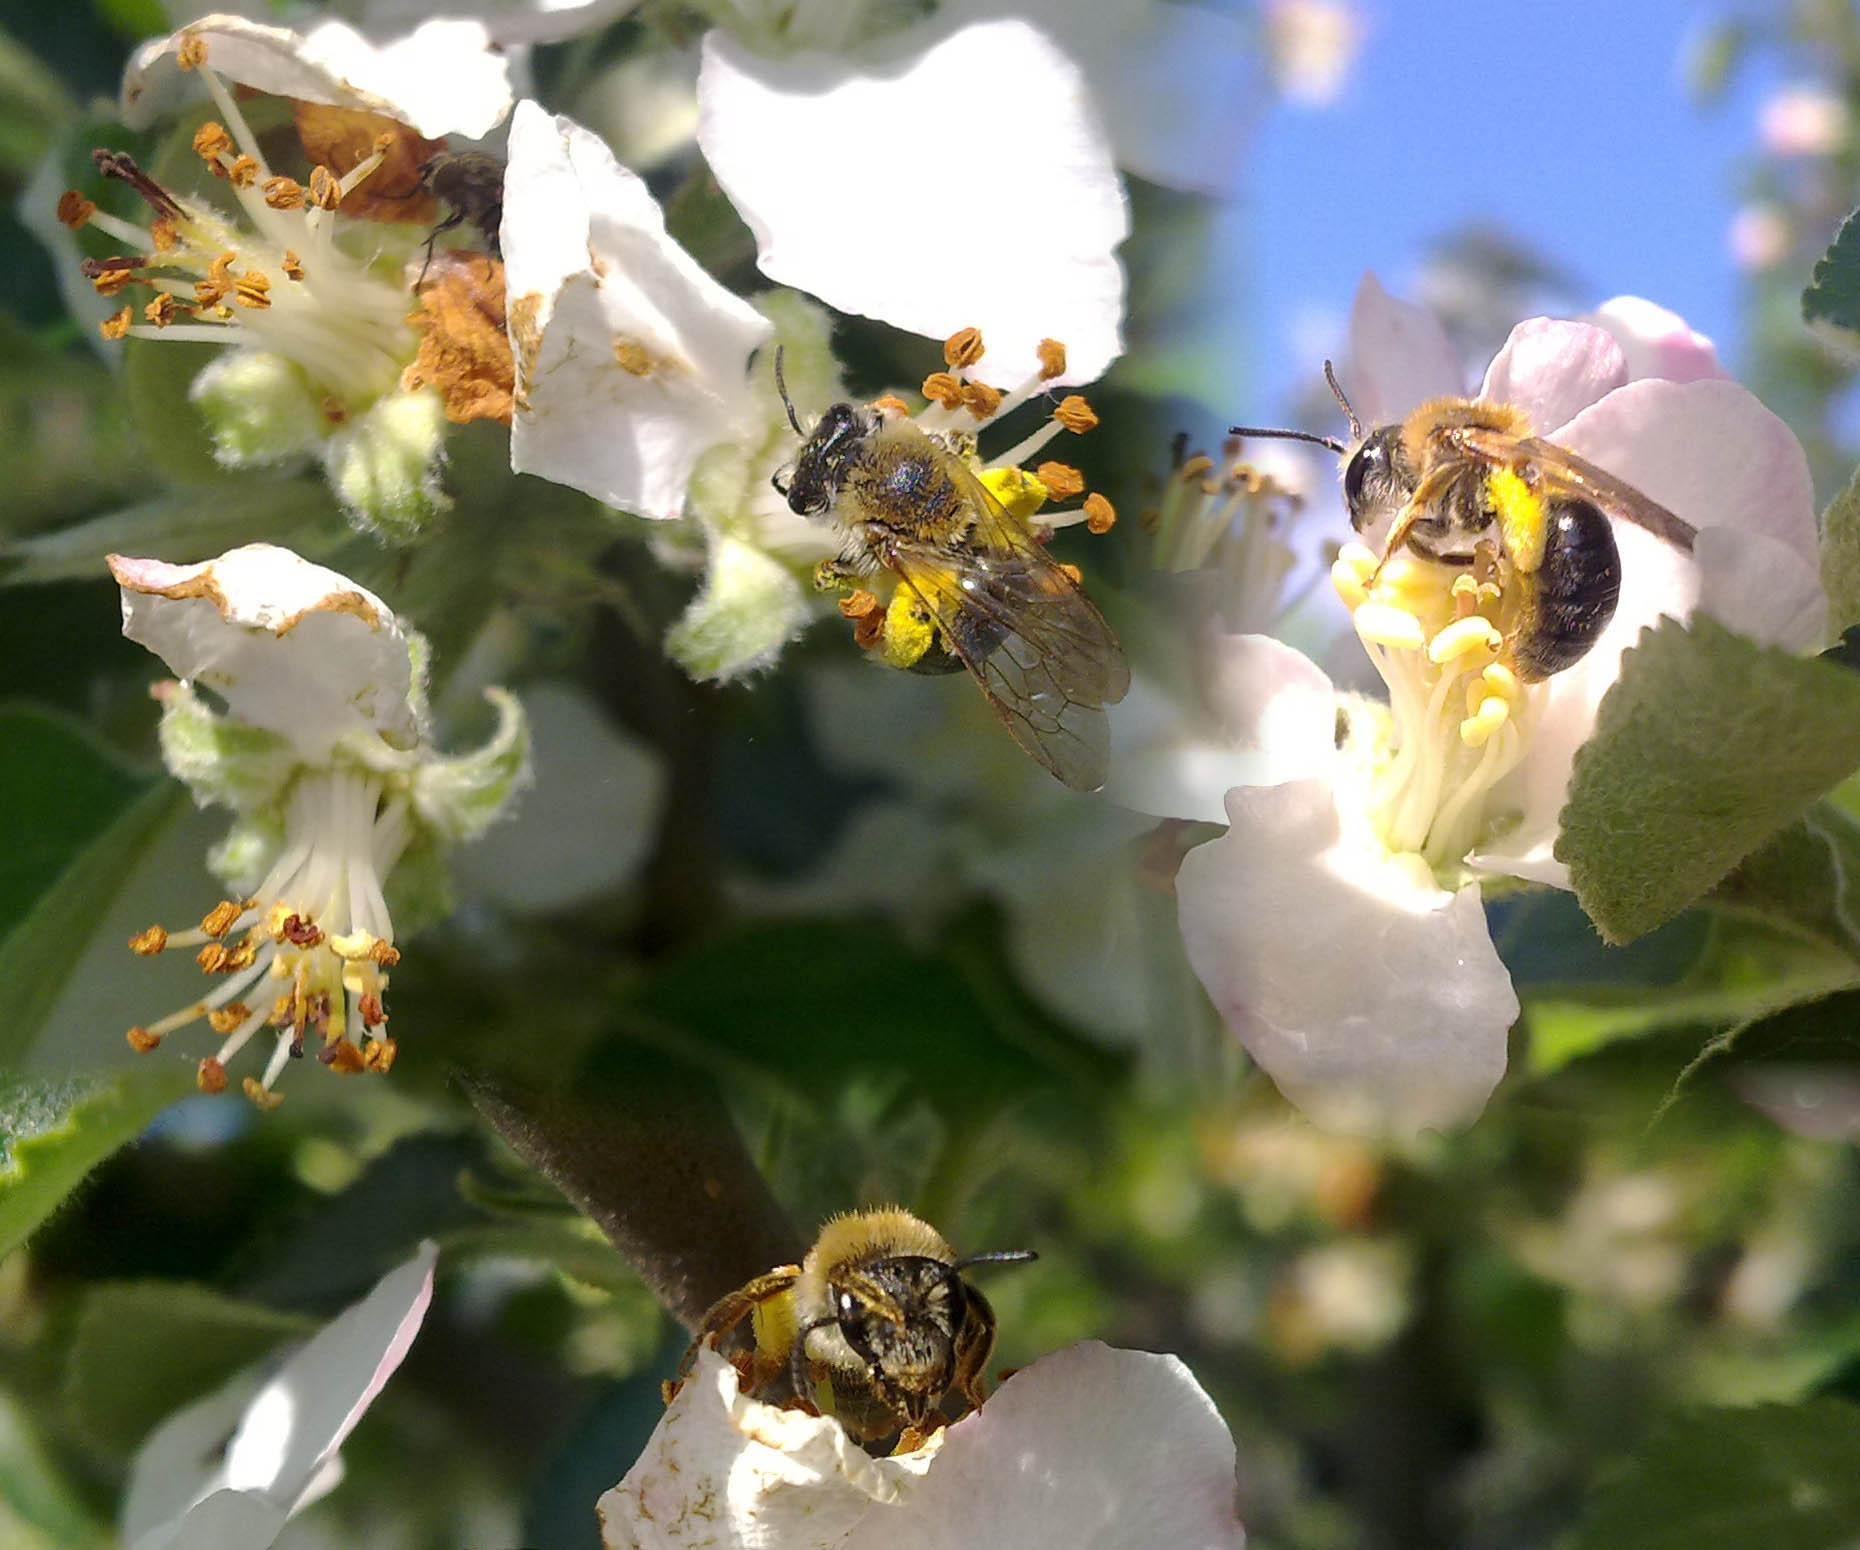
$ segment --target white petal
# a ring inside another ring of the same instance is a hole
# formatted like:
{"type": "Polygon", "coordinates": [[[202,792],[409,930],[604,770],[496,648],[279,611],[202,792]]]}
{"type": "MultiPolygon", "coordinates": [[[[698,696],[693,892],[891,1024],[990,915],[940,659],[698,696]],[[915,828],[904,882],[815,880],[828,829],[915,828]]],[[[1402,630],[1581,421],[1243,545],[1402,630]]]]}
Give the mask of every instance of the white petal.
{"type": "Polygon", "coordinates": [[[1354,301],[1349,326],[1350,355],[1341,382],[1365,431],[1398,420],[1428,398],[1465,392],[1465,370],[1441,323],[1431,311],[1388,295],[1373,272],[1364,274],[1354,301]]]}
{"type": "Polygon", "coordinates": [[[1693,553],[1700,575],[1699,609],[1725,625],[1756,640],[1798,651],[1816,650],[1826,644],[1828,602],[1817,567],[1804,560],[1797,550],[1768,534],[1721,526],[1701,530],[1693,553]]]}
{"type": "Polygon", "coordinates": [[[1612,334],[1603,328],[1584,323],[1537,317],[1517,324],[1488,370],[1478,397],[1524,409],[1537,431],[1559,426],[1628,381],[1627,358],[1612,334]]]}
{"type": "Polygon", "coordinates": [[[939,339],[970,326],[980,328],[988,351],[975,370],[985,380],[1008,387],[1035,374],[1041,338],[1057,338],[1068,350],[1067,384],[1093,380],[1121,353],[1125,280],[1115,250],[1128,233],[1128,212],[1107,139],[1078,66],[1029,23],[1013,18],[963,28],[897,68],[856,76],[839,60],[811,54],[775,61],[754,58],[720,31],[706,36],[699,82],[699,142],[719,181],[756,236],[761,269],[773,279],[809,291],[834,307],[939,339]]]}
{"type": "Polygon", "coordinates": [[[303,34],[229,15],[212,15],[136,50],[126,71],[121,94],[121,116],[132,128],[144,128],[176,107],[190,84],[175,58],[183,42],[195,38],[207,43],[209,66],[223,79],[264,93],[385,114],[434,139],[449,134],[480,138],[500,122],[512,103],[506,63],[480,22],[448,18],[428,19],[408,35],[379,48],[341,21],[322,21],[303,34]]]}
{"type": "Polygon", "coordinates": [[[1622,295],[1603,304],[1586,320],[1607,328],[1621,346],[1627,360],[1631,379],[1658,378],[1678,382],[1727,377],[1711,339],[1690,328],[1679,315],[1646,299],[1622,295]]]}
{"type": "Polygon", "coordinates": [[[1786,1129],[1816,1141],[1851,1141],[1860,1139],[1860,1075],[1836,1065],[1778,1063],[1752,1063],[1734,1071],[1727,1080],[1741,1098],[1786,1129]]]}
{"type": "MultiPolygon", "coordinates": [[[[503,49],[511,45],[559,42],[603,27],[634,9],[640,0],[446,0],[445,9],[448,17],[465,18],[483,26],[493,45],[503,49]]],[[[433,8],[429,0],[364,0],[363,28],[374,36],[404,29],[429,17],[433,8]]]]}
{"type": "Polygon", "coordinates": [[[691,472],[703,451],[734,438],[750,420],[747,359],[772,329],[754,309],[718,284],[666,233],[662,212],[637,175],[619,165],[602,141],[572,122],[523,101],[512,118],[503,235],[512,340],[518,363],[520,403],[512,429],[512,467],[579,488],[608,504],[656,519],[681,515],[691,472]]]}
{"type": "Polygon", "coordinates": [[[1218,1010],[1284,1094],[1316,1120],[1338,1130],[1404,1132],[1463,1124],[1476,1116],[1504,1071],[1507,1031],[1519,1012],[1517,999],[1490,939],[1476,885],[1451,895],[1435,886],[1417,857],[1391,856],[1366,835],[1344,834],[1330,784],[1315,780],[1230,792],[1228,834],[1187,854],[1177,878],[1179,913],[1188,956],[1218,1010]]]}
{"type": "Polygon", "coordinates": [[[397,747],[413,747],[420,735],[419,717],[410,701],[412,682],[407,640],[393,614],[368,590],[281,547],[254,543],[194,565],[173,565],[157,560],[110,556],[108,563],[123,592],[124,633],[159,655],[178,676],[214,690],[239,719],[289,736],[309,760],[320,759],[337,739],[351,732],[375,732],[397,747]]]}
{"type": "MultiPolygon", "coordinates": [[[[1164,0],[1102,0],[1087,6],[1073,0],[1016,0],[1012,10],[1050,34],[1083,68],[1109,132],[1118,166],[1164,186],[1220,196],[1238,194],[1251,130],[1261,110],[1256,93],[1243,88],[1255,52],[1250,31],[1238,17],[1200,5],[1164,0]]],[[[1003,11],[997,0],[944,0],[939,14],[971,21],[988,20],[1003,11]]]]}
{"type": "Polygon", "coordinates": [[[1239,1550],[1246,1538],[1235,1511],[1235,1446],[1213,1403],[1177,1357],[1111,1348],[1091,1340],[1055,1353],[1015,1373],[975,1412],[951,1428],[921,1487],[899,1508],[873,1510],[845,1543],[845,1550],[973,1550],[977,1547],[1062,1547],[1066,1550],[1122,1550],[1141,1545],[1183,1550],[1239,1550]]]}
{"type": "Polygon", "coordinates": [[[1327,676],[1301,653],[1269,636],[1220,636],[1202,654],[1204,707],[1185,708],[1145,674],[1134,674],[1131,692],[1123,703],[1111,708],[1114,759],[1104,794],[1112,802],[1157,816],[1225,822],[1224,794],[1236,785],[1269,785],[1326,774],[1335,753],[1336,695],[1327,676]]]}
{"type": "Polygon", "coordinates": [[[836,1547],[876,1504],[896,1503],[919,1487],[937,1444],[900,1457],[874,1459],[853,1443],[835,1420],[776,1408],[739,1395],[735,1370],[713,1350],[699,1352],[696,1370],[677,1395],[627,1476],[596,1503],[607,1550],[749,1550],[753,1547],[836,1547]]]}
{"type": "Polygon", "coordinates": [[[317,1332],[254,1397],[226,1453],[226,1479],[233,1488],[262,1490],[274,1500],[294,1505],[323,1464],[339,1447],[400,1364],[417,1333],[431,1299],[437,1247],[429,1240],[404,1264],[387,1273],[366,1296],[317,1332]]]}
{"type": "Polygon", "coordinates": [[[129,1550],[263,1550],[275,1541],[289,1517],[289,1510],[254,1492],[219,1490],[204,1498],[171,1523],[162,1525],[129,1542],[129,1550]]]}

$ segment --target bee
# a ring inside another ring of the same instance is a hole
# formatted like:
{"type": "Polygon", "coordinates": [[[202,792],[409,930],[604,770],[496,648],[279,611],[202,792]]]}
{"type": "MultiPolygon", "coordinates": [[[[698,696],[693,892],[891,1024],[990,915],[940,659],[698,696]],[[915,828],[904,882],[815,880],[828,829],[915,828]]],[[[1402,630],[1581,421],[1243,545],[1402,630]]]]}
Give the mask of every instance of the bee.
{"type": "Polygon", "coordinates": [[[1378,572],[1401,546],[1445,565],[1470,568],[1479,580],[1493,580],[1517,599],[1516,619],[1506,643],[1522,680],[1540,682],[1580,661],[1609,625],[1618,601],[1622,572],[1610,517],[1628,520],[1688,553],[1697,537],[1694,526],[1569,449],[1535,436],[1525,412],[1512,405],[1458,397],[1431,399],[1399,422],[1364,430],[1326,361],[1326,380],[1350,423],[1351,442],[1305,432],[1235,427],[1230,434],[1302,440],[1326,447],[1346,460],[1343,470],[1344,498],[1353,528],[1361,533],[1388,522],[1378,572]]]}
{"type": "Polygon", "coordinates": [[[431,157],[418,168],[418,187],[448,206],[448,215],[432,228],[427,239],[425,257],[415,289],[423,282],[439,235],[468,223],[477,227],[492,258],[501,258],[500,236],[506,163],[491,154],[473,151],[455,152],[445,151],[431,157]]]}
{"type": "Polygon", "coordinates": [[[817,569],[816,582],[825,588],[884,571],[896,576],[903,602],[925,646],[911,666],[921,672],[967,670],[1019,746],[1068,787],[1089,792],[1103,785],[1108,762],[1108,722],[1103,708],[1122,699],[1129,686],[1129,667],[1109,626],[1070,574],[1049,556],[1031,525],[1007,511],[958,452],[902,414],[842,402],[830,406],[810,432],[803,430],[786,388],[777,356],[776,383],[801,447],[792,464],[772,481],[796,514],[834,523],[841,535],[841,555],[817,569]]]}
{"type": "Polygon", "coordinates": [[[952,1390],[972,1409],[983,1404],[982,1372],[993,1348],[996,1323],[990,1304],[962,1273],[978,1264],[1024,1262],[1038,1257],[1031,1250],[999,1251],[959,1257],[933,1228],[900,1207],[841,1214],[827,1221],[801,1265],[778,1266],[713,1304],[665,1393],[668,1401],[691,1372],[701,1346],[722,1350],[731,1344],[745,1394],[812,1407],[818,1392],[855,1441],[870,1442],[898,1434],[907,1448],[944,1422],[937,1404],[952,1390]]]}

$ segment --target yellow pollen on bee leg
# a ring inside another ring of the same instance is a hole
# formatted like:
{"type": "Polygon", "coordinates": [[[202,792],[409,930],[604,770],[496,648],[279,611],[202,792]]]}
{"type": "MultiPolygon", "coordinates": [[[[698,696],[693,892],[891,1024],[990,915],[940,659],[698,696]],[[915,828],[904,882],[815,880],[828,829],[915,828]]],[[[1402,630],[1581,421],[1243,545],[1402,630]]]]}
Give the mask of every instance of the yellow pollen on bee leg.
{"type": "Polygon", "coordinates": [[[1085,512],[1087,529],[1096,536],[1109,532],[1116,522],[1116,512],[1111,502],[1100,494],[1094,492],[1086,497],[1083,507],[1085,512]]]}
{"type": "Polygon", "coordinates": [[[1040,379],[1049,381],[1065,373],[1067,362],[1066,347],[1059,341],[1044,337],[1037,346],[1036,351],[1040,364],[1040,379]]]}
{"type": "Polygon", "coordinates": [[[1427,645],[1429,660],[1442,665],[1481,650],[1497,651],[1503,643],[1502,633],[1483,616],[1474,615],[1455,620],[1439,631],[1427,645]]]}
{"type": "Polygon", "coordinates": [[[923,602],[911,588],[900,585],[894,592],[885,613],[879,644],[881,659],[889,666],[906,670],[925,656],[935,642],[936,636],[935,624],[923,602]]]}
{"type": "Polygon", "coordinates": [[[1081,434],[1094,428],[1100,423],[1098,417],[1087,401],[1081,395],[1067,395],[1054,410],[1052,417],[1068,430],[1081,434]]]}
{"type": "Polygon", "coordinates": [[[1024,520],[1032,518],[1048,500],[1051,493],[1044,480],[1045,466],[1033,473],[1012,464],[985,470],[979,476],[981,483],[1010,514],[1024,520]]]}
{"type": "Polygon", "coordinates": [[[969,327],[958,331],[946,340],[944,348],[945,363],[952,369],[959,371],[971,366],[981,359],[984,353],[983,339],[979,329],[969,327]]]}

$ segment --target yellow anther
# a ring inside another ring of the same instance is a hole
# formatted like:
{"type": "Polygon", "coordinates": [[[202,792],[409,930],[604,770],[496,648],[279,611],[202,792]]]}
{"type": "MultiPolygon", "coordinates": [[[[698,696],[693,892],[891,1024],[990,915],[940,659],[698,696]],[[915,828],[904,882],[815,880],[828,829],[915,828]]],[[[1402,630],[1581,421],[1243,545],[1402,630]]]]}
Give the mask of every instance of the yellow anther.
{"type": "Polygon", "coordinates": [[[1054,461],[1040,463],[1034,472],[1046,489],[1047,497],[1054,501],[1068,501],[1084,492],[1085,486],[1084,476],[1076,468],[1054,461]]]}
{"type": "Polygon", "coordinates": [[[1510,703],[1501,696],[1492,695],[1483,699],[1474,714],[1461,721],[1459,731],[1462,742],[1471,747],[1482,747],[1496,731],[1510,719],[1510,703]]]}
{"type": "Polygon", "coordinates": [[[210,1010],[206,1016],[210,1026],[216,1034],[224,1037],[234,1032],[250,1016],[250,1009],[241,1002],[233,1001],[220,1008],[210,1010]]]}
{"type": "Polygon", "coordinates": [[[1087,401],[1081,395],[1067,395],[1055,409],[1052,417],[1068,430],[1078,433],[1083,433],[1097,427],[1099,419],[1087,401]]]}
{"type": "Polygon", "coordinates": [[[269,277],[260,271],[247,271],[237,282],[234,295],[238,304],[249,309],[261,309],[271,306],[269,277]]]}
{"type": "Polygon", "coordinates": [[[1482,650],[1497,651],[1503,642],[1502,633],[1483,616],[1473,615],[1452,622],[1439,631],[1428,644],[1428,655],[1431,661],[1443,664],[1482,650]]]}
{"type": "Polygon", "coordinates": [[[172,251],[178,246],[180,239],[173,220],[165,216],[157,216],[150,224],[149,228],[155,252],[159,253],[172,251]]]}
{"type": "Polygon", "coordinates": [[[1097,536],[1108,532],[1116,523],[1116,513],[1112,503],[1101,494],[1095,492],[1087,496],[1083,504],[1088,531],[1097,536]]]}
{"type": "Polygon", "coordinates": [[[305,272],[300,256],[295,251],[287,249],[281,261],[281,268],[286,277],[294,282],[302,282],[305,272]]]}
{"type": "Polygon", "coordinates": [[[327,1045],[321,1060],[333,1072],[344,1075],[361,1073],[365,1068],[365,1058],[363,1052],[354,1044],[346,1040],[338,1040],[327,1045]]]}
{"type": "Polygon", "coordinates": [[[1040,380],[1049,381],[1065,373],[1067,361],[1065,346],[1057,340],[1047,338],[1041,340],[1035,349],[1040,363],[1040,380]]]}
{"type": "Polygon", "coordinates": [[[1504,664],[1495,662],[1486,666],[1481,672],[1481,680],[1492,692],[1514,701],[1521,695],[1522,685],[1515,672],[1504,664]]]}
{"type": "Polygon", "coordinates": [[[144,931],[133,936],[129,940],[130,950],[138,955],[149,956],[158,954],[166,948],[168,940],[168,932],[161,925],[152,925],[144,931]]]}
{"type": "Polygon", "coordinates": [[[1352,619],[1358,634],[1366,642],[1398,649],[1419,651],[1428,645],[1421,623],[1413,614],[1389,604],[1376,601],[1366,601],[1352,608],[1352,619]]]}
{"type": "Polygon", "coordinates": [[[288,210],[301,209],[306,201],[306,192],[302,185],[291,177],[279,175],[266,179],[262,190],[265,203],[273,209],[288,210]]]}
{"type": "Polygon", "coordinates": [[[158,328],[166,328],[174,321],[179,310],[179,304],[171,294],[162,292],[144,306],[143,313],[144,320],[158,328]]]}
{"type": "Polygon", "coordinates": [[[62,224],[75,230],[86,224],[97,208],[96,204],[75,190],[67,190],[59,199],[56,209],[57,217],[62,224]]]}
{"type": "Polygon", "coordinates": [[[318,165],[312,171],[308,191],[309,201],[320,209],[334,210],[340,202],[342,193],[339,181],[326,166],[318,165]]]}
{"type": "Polygon", "coordinates": [[[101,270],[92,277],[93,287],[98,294],[108,297],[117,295],[131,283],[134,278],[134,270],[126,266],[118,266],[101,270]]]}
{"type": "Polygon", "coordinates": [[[370,959],[378,939],[364,928],[348,934],[330,934],[327,940],[332,951],[346,961],[358,961],[370,959]]]}
{"type": "Polygon", "coordinates": [[[283,1100],[283,1095],[266,1089],[257,1079],[249,1076],[242,1081],[242,1090],[246,1098],[263,1113],[275,1110],[283,1100]]]}
{"type": "Polygon", "coordinates": [[[960,330],[946,340],[944,350],[945,363],[953,370],[960,371],[976,363],[985,352],[980,330],[971,327],[960,330]]]}
{"type": "Polygon", "coordinates": [[[925,377],[920,389],[926,398],[946,409],[952,411],[960,407],[963,401],[962,384],[950,373],[938,372],[925,377]]]}
{"type": "Polygon", "coordinates": [[[235,143],[225,127],[216,121],[208,120],[197,129],[192,140],[192,149],[204,160],[214,167],[216,171],[223,171],[218,165],[218,159],[223,155],[231,155],[235,149],[235,143]]]}
{"type": "Polygon", "coordinates": [[[199,1062],[196,1075],[197,1088],[203,1093],[216,1094],[223,1092],[229,1083],[225,1066],[216,1057],[206,1057],[199,1062]]]}
{"type": "Polygon", "coordinates": [[[126,305],[110,318],[102,320],[99,325],[100,334],[107,339],[120,339],[126,337],[133,320],[133,309],[126,305]]]}
{"type": "Polygon", "coordinates": [[[397,1049],[397,1043],[392,1038],[377,1038],[369,1042],[364,1051],[364,1063],[368,1070],[381,1074],[386,1074],[393,1064],[397,1049]]]}
{"type": "Polygon", "coordinates": [[[964,383],[961,392],[962,404],[979,423],[990,418],[999,410],[1003,394],[998,390],[979,382],[964,383]]]}
{"type": "Polygon", "coordinates": [[[177,65],[184,71],[193,71],[206,62],[208,51],[206,42],[197,35],[190,35],[182,40],[176,54],[177,65]]]}
{"type": "Polygon", "coordinates": [[[137,1026],[127,1030],[126,1037],[129,1046],[138,1053],[150,1053],[161,1044],[161,1036],[153,1033],[145,1027],[137,1026]]]}
{"type": "Polygon", "coordinates": [[[251,186],[257,179],[258,175],[264,168],[253,156],[242,154],[235,159],[227,170],[227,178],[236,187],[243,188],[251,186]]]}
{"type": "Polygon", "coordinates": [[[243,911],[241,903],[230,900],[221,900],[200,920],[200,929],[210,937],[221,938],[231,929],[243,911]]]}

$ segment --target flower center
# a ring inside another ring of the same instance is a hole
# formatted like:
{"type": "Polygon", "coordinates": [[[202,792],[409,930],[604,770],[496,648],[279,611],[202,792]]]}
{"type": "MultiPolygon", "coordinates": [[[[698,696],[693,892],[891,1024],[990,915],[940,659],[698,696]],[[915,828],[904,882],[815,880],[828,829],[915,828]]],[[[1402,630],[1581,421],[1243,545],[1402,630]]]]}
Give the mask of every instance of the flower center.
{"type": "Polygon", "coordinates": [[[275,1046],[262,1078],[245,1077],[242,1090],[263,1109],[282,1101],[272,1089],[288,1059],[303,1056],[308,1035],[316,1034],[318,1059],[337,1072],[386,1071],[394,1061],[395,1043],[384,1034],[387,972],[399,960],[381,884],[409,840],[405,797],[384,800],[384,782],[375,774],[342,769],[304,772],[289,798],[283,849],[261,886],[245,901],[222,901],[195,929],[171,934],[157,925],[131,940],[131,949],[146,956],[174,947],[197,947],[200,969],[224,980],[206,996],[155,1023],[130,1029],[127,1041],[140,1052],[153,1051],[167,1034],[202,1017],[226,1040],[217,1055],[201,1060],[196,1080],[203,1091],[220,1092],[227,1084],[226,1064],[267,1024],[277,1030],[275,1046]]]}
{"type": "Polygon", "coordinates": [[[397,137],[382,133],[371,152],[340,178],[319,164],[306,185],[272,172],[235,100],[201,56],[191,61],[225,119],[201,126],[193,147],[210,171],[229,185],[246,224],[164,189],[122,152],[97,151],[94,160],[104,175],[127,183],[147,201],[154,215],[146,227],[109,215],[73,191],[60,199],[59,218],[72,228],[89,224],[134,249],[133,255],[87,260],[83,269],[101,295],[116,296],[133,284],[154,294],[139,310],[129,304],[101,326],[106,337],[160,337],[237,346],[281,356],[295,363],[323,396],[323,415],[336,425],[394,388],[416,345],[406,318],[410,294],[398,263],[388,272],[344,249],[336,213],[343,200],[383,164],[397,137]]]}
{"type": "Polygon", "coordinates": [[[1517,604],[1493,578],[1423,558],[1404,548],[1384,562],[1361,543],[1344,545],[1332,569],[1332,581],[1350,612],[1358,634],[1389,689],[1391,735],[1372,763],[1370,819],[1390,851],[1419,854],[1437,873],[1452,867],[1487,838],[1502,812],[1495,811],[1494,791],[1522,758],[1543,699],[1540,686],[1526,685],[1508,662],[1507,631],[1517,604]]]}

